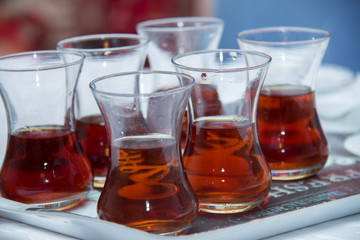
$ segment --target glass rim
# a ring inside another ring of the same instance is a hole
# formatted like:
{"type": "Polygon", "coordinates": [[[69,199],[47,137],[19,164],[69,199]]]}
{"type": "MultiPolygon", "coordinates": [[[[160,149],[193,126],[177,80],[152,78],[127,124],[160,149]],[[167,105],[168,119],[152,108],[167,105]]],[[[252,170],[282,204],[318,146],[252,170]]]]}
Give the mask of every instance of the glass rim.
{"type": "Polygon", "coordinates": [[[224,26],[224,22],[221,18],[211,17],[194,16],[192,17],[180,17],[166,18],[154,19],[141,22],[136,25],[136,28],[138,32],[141,28],[147,31],[158,32],[172,32],[183,31],[203,29],[208,29],[215,28],[220,26],[224,26]],[[208,24],[196,26],[188,26],[166,27],[161,27],[160,25],[167,23],[176,23],[178,22],[182,22],[189,23],[187,22],[201,23],[199,22],[210,23],[208,24]]]}
{"type": "Polygon", "coordinates": [[[184,90],[192,87],[195,83],[195,79],[191,76],[187,74],[183,73],[176,72],[170,71],[154,71],[148,70],[150,71],[139,71],[123,72],[111,74],[99,77],[93,80],[89,84],[90,89],[93,93],[98,94],[109,96],[120,97],[131,97],[136,98],[143,97],[147,97],[162,96],[171,94],[184,91],[184,90]],[[98,82],[109,79],[114,78],[131,75],[139,75],[137,76],[145,75],[149,75],[151,74],[170,75],[174,76],[174,75],[178,76],[185,77],[191,80],[191,83],[184,86],[180,86],[176,88],[165,90],[165,91],[149,93],[118,93],[101,90],[97,89],[95,85],[98,82]]]}
{"type": "Polygon", "coordinates": [[[122,33],[105,33],[103,34],[92,34],[88,35],[76,36],[60,40],[56,43],[57,48],[66,51],[89,52],[103,52],[111,50],[112,51],[122,50],[126,50],[138,48],[142,46],[146,46],[149,42],[150,40],[146,37],[138,35],[140,34],[122,33]],[[63,47],[64,44],[68,43],[72,43],[77,41],[81,42],[85,42],[91,40],[106,40],[108,39],[134,39],[139,40],[139,43],[125,46],[112,47],[106,48],[85,48],[67,47],[63,47]]]}
{"type": "Polygon", "coordinates": [[[40,50],[36,51],[31,51],[16,53],[0,56],[0,63],[7,60],[8,59],[12,59],[20,57],[31,56],[32,54],[33,58],[37,58],[37,55],[55,55],[59,56],[64,55],[69,55],[78,56],[79,58],[69,62],[54,63],[52,66],[47,66],[39,67],[41,66],[23,67],[24,68],[19,67],[5,68],[0,66],[0,71],[7,72],[23,72],[40,71],[56,69],[64,68],[66,67],[75,65],[80,64],[84,61],[85,57],[85,55],[77,52],[66,51],[54,50],[40,50]]]}
{"type": "Polygon", "coordinates": [[[230,72],[237,72],[246,71],[264,68],[265,67],[271,63],[272,59],[273,58],[269,55],[261,52],[253,51],[246,51],[235,49],[217,49],[213,50],[204,50],[189,52],[182,54],[177,55],[172,58],[171,61],[175,67],[186,70],[201,72],[219,72],[223,73],[230,72]],[[245,55],[244,54],[256,55],[268,60],[264,60],[264,63],[259,64],[257,65],[245,67],[229,68],[219,69],[202,67],[193,67],[181,64],[175,61],[181,58],[190,56],[197,55],[212,53],[234,53],[245,55]]]}
{"type": "Polygon", "coordinates": [[[305,44],[321,42],[329,39],[331,35],[328,31],[320,29],[314,28],[303,27],[285,26],[280,26],[276,27],[269,27],[250,29],[242,31],[237,33],[236,37],[240,42],[255,44],[259,45],[278,46],[301,45],[305,44]],[[252,40],[245,38],[250,35],[273,33],[282,32],[283,33],[287,32],[308,33],[312,33],[321,35],[320,37],[314,38],[310,38],[306,40],[282,41],[274,41],[256,40],[252,40]]]}

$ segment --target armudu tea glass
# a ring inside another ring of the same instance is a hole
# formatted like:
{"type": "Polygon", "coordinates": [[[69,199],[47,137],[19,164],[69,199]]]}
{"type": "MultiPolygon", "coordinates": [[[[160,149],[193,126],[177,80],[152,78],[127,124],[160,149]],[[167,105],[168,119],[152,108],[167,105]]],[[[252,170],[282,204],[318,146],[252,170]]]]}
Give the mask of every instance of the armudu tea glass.
{"type": "MultiPolygon", "coordinates": [[[[224,26],[223,20],[213,17],[179,17],[177,18],[166,18],[150,20],[139,23],[136,27],[138,33],[143,36],[147,37],[150,41],[149,45],[148,56],[151,70],[175,71],[175,69],[171,62],[172,57],[188,52],[200,50],[217,49],[221,38],[224,26]]],[[[187,110],[183,119],[182,136],[182,149],[184,148],[186,139],[187,119],[187,110]]]]}
{"type": "Polygon", "coordinates": [[[173,57],[172,61],[179,72],[193,76],[196,82],[191,94],[188,110],[190,124],[188,134],[189,138],[185,147],[183,155],[184,165],[191,184],[199,200],[200,209],[205,212],[220,213],[234,213],[246,211],[262,203],[270,192],[271,174],[261,151],[256,130],[256,108],[260,90],[267,72],[268,67],[271,61],[271,57],[263,53],[232,50],[206,50],[187,53],[173,57]]]}
{"type": "Polygon", "coordinates": [[[85,58],[79,81],[76,88],[75,101],[75,129],[81,145],[84,151],[87,155],[91,163],[94,178],[93,181],[93,186],[97,188],[102,188],[104,184],[109,165],[109,146],[104,122],[94,98],[89,88],[89,82],[98,77],[114,73],[141,70],[145,60],[148,43],[148,39],[135,34],[97,34],[95,35],[88,35],[70,38],[62,40],[57,44],[57,48],[61,50],[78,52],[84,54],[85,58]]]}
{"type": "Polygon", "coordinates": [[[75,87],[84,58],[83,54],[55,51],[37,51],[14,54],[0,57],[0,90],[7,114],[8,132],[8,138],[6,152],[0,173],[0,188],[1,196],[8,199],[45,208],[67,209],[81,202],[92,188],[92,175],[90,163],[82,150],[75,137],[73,122],[73,98],[75,87]]]}
{"type": "Polygon", "coordinates": [[[305,178],[313,175],[323,168],[328,158],[329,150],[327,139],[322,129],[316,108],[315,99],[315,85],[318,69],[321,63],[331,35],[326,31],[317,29],[294,27],[273,27],[248,30],[238,33],[237,40],[241,49],[251,51],[260,51],[271,55],[273,60],[263,87],[260,94],[257,112],[257,127],[261,148],[269,166],[274,180],[288,180],[305,178]]]}
{"type": "Polygon", "coordinates": [[[99,218],[118,223],[141,230],[159,234],[179,234],[189,228],[197,216],[198,212],[198,202],[184,171],[180,146],[181,125],[185,110],[194,81],[192,77],[184,74],[173,72],[130,72],[128,73],[116,74],[103,77],[91,82],[90,86],[105,120],[105,124],[109,136],[111,163],[107,177],[98,202],[98,212],[99,218]]]}

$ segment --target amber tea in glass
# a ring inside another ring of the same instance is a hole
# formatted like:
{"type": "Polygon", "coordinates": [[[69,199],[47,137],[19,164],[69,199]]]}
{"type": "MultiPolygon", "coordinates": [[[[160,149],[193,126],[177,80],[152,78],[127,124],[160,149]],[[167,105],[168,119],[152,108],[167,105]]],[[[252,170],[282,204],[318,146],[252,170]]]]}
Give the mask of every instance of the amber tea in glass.
{"type": "Polygon", "coordinates": [[[193,200],[187,196],[186,189],[178,187],[177,181],[186,181],[178,173],[179,164],[177,160],[178,143],[172,137],[160,135],[156,136],[133,137],[125,138],[118,142],[118,146],[114,146],[112,150],[112,156],[116,156],[118,160],[118,166],[110,172],[107,181],[111,188],[118,189],[115,191],[105,191],[100,201],[99,216],[102,219],[121,223],[131,227],[155,233],[176,232],[180,229],[185,229],[193,222],[196,211],[192,204],[193,200]],[[113,205],[119,205],[114,209],[113,205]],[[183,209],[189,209],[185,213],[183,209]]]}
{"type": "Polygon", "coordinates": [[[250,123],[247,119],[225,119],[213,117],[196,119],[192,124],[190,140],[184,154],[184,163],[190,181],[198,197],[202,199],[201,204],[205,207],[209,206],[209,212],[213,205],[223,205],[225,200],[230,205],[237,206],[238,210],[244,211],[262,202],[264,195],[264,189],[268,189],[269,185],[269,179],[264,177],[264,164],[262,164],[263,158],[261,151],[254,137],[255,125],[250,123]],[[218,161],[209,161],[209,159],[215,159],[218,161]],[[253,203],[251,204],[238,204],[240,203],[253,203]]]}
{"type": "Polygon", "coordinates": [[[110,139],[110,149],[111,163],[105,183],[98,202],[98,215],[100,219],[107,220],[145,231],[158,234],[179,234],[187,230],[198,215],[198,201],[184,172],[180,144],[182,121],[194,79],[187,75],[174,72],[154,72],[133,72],[106,76],[93,81],[90,85],[104,118],[110,139]]]}
{"type": "Polygon", "coordinates": [[[135,34],[122,34],[97,34],[74,37],[62,40],[57,43],[57,48],[61,50],[78,52],[85,55],[85,59],[76,89],[75,98],[75,129],[77,136],[84,151],[90,160],[94,177],[93,182],[93,187],[102,189],[106,176],[110,163],[109,153],[110,147],[103,118],[89,88],[89,82],[98,77],[114,73],[120,72],[140,70],[143,66],[146,54],[148,39],[135,34]]]}
{"type": "MultiPolygon", "coordinates": [[[[0,179],[5,179],[0,184],[2,196],[12,200],[29,204],[41,204],[52,199],[59,201],[80,197],[90,189],[89,184],[92,178],[90,166],[88,162],[83,160],[87,158],[75,142],[74,134],[68,130],[54,126],[41,126],[24,129],[17,131],[9,135],[8,145],[3,167],[0,175],[0,179]]],[[[54,208],[58,208],[56,204],[54,208]]]]}
{"type": "MultiPolygon", "coordinates": [[[[108,138],[105,126],[104,121],[101,115],[91,115],[93,116],[88,116],[75,120],[75,127],[77,134],[78,138],[83,149],[91,163],[92,171],[95,176],[106,176],[108,168],[110,164],[109,158],[109,154],[110,148],[108,142],[108,138]]],[[[94,185],[98,186],[97,184],[94,185]]]]}
{"type": "Polygon", "coordinates": [[[183,154],[184,166],[191,184],[199,200],[201,211],[216,213],[234,213],[246,211],[262,203],[269,193],[271,181],[271,175],[259,145],[255,124],[255,114],[256,104],[259,94],[271,57],[265,54],[253,52],[243,52],[235,50],[214,50],[212,51],[198,51],[176,56],[172,60],[178,71],[193,76],[196,82],[192,91],[188,111],[190,118],[189,140],[188,140],[183,154]]]}
{"type": "MultiPolygon", "coordinates": [[[[259,138],[262,150],[265,156],[268,156],[268,163],[271,169],[321,169],[326,162],[329,150],[326,138],[321,128],[314,101],[314,92],[307,88],[283,87],[272,88],[266,88],[262,90],[259,98],[257,118],[257,126],[259,138]]],[[[298,178],[301,173],[293,173],[298,178]]],[[[278,177],[281,177],[280,172],[278,177]]]]}
{"type": "Polygon", "coordinates": [[[0,57],[0,89],[7,113],[8,123],[8,140],[4,159],[0,174],[0,190],[2,197],[12,200],[41,207],[63,209],[70,208],[81,202],[92,188],[92,176],[90,163],[80,147],[75,137],[73,122],[73,94],[78,76],[83,62],[84,56],[80,54],[57,51],[37,51],[16,54],[0,57]]]}
{"type": "Polygon", "coordinates": [[[257,113],[257,127],[260,144],[264,155],[272,172],[272,179],[277,180],[288,180],[305,178],[314,175],[323,168],[327,160],[329,152],[328,143],[320,123],[315,104],[315,83],[317,71],[327,47],[330,36],[328,32],[316,29],[292,27],[275,27],[249,30],[241,32],[237,35],[238,42],[241,49],[264,52],[272,56],[273,60],[259,98],[257,113]]]}

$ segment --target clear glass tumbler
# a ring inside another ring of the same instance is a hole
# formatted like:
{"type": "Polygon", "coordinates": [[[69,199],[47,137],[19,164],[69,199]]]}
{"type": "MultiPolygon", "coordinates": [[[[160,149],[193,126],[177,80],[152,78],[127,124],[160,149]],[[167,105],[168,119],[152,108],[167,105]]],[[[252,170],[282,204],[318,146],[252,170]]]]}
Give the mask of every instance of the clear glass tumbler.
{"type": "Polygon", "coordinates": [[[57,48],[61,50],[80,52],[85,55],[85,59],[76,89],[75,100],[75,129],[81,145],[84,151],[87,155],[91,163],[94,178],[93,183],[94,187],[98,188],[102,188],[104,184],[109,165],[109,146],[104,122],[93,96],[89,88],[90,81],[98,77],[114,73],[130,71],[136,71],[142,69],[145,60],[148,43],[147,38],[141,37],[135,34],[101,34],[97,35],[89,35],[65,39],[57,43],[57,48]]]}
{"type": "Polygon", "coordinates": [[[260,94],[257,112],[257,127],[261,148],[272,172],[272,179],[277,180],[286,180],[299,179],[314,175],[323,168],[328,158],[329,150],[327,140],[320,123],[315,104],[315,83],[318,70],[330,39],[330,35],[327,31],[315,29],[294,27],[275,27],[249,30],[238,33],[237,38],[241,50],[260,51],[271,55],[273,60],[267,77],[260,94]]]}
{"type": "Polygon", "coordinates": [[[36,51],[9,55],[0,57],[0,91],[6,109],[8,126],[8,140],[5,156],[0,173],[0,190],[2,197],[27,204],[33,204],[41,207],[63,209],[72,207],[80,202],[92,188],[92,178],[91,167],[87,157],[82,151],[74,136],[73,117],[73,95],[75,87],[84,58],[81,54],[75,53],[52,51],[36,51]]]}
{"type": "MultiPolygon", "coordinates": [[[[224,22],[220,19],[212,17],[181,17],[177,18],[165,18],[146,21],[139,23],[136,27],[137,31],[140,35],[148,37],[150,41],[149,46],[148,57],[151,70],[176,71],[171,62],[172,57],[182,53],[200,50],[204,50],[217,49],[221,38],[224,26],[224,22]]],[[[183,121],[182,134],[182,150],[184,147],[187,136],[186,134],[188,123],[186,110],[183,121]]]]}
{"type": "Polygon", "coordinates": [[[98,215],[102,219],[119,223],[141,230],[159,234],[178,234],[187,229],[198,215],[198,201],[184,172],[180,147],[181,123],[194,81],[193,77],[174,72],[131,72],[102,77],[91,82],[90,86],[105,120],[105,124],[111,140],[110,145],[111,164],[104,187],[101,193],[98,204],[98,215]]]}
{"type": "Polygon", "coordinates": [[[193,76],[196,82],[191,94],[188,111],[190,120],[189,137],[183,155],[184,165],[191,184],[199,200],[201,211],[216,213],[235,213],[248,210],[262,203],[269,193],[271,182],[271,174],[261,151],[255,126],[256,110],[260,89],[262,85],[272,57],[262,53],[252,52],[244,52],[236,50],[208,50],[188,53],[174,57],[172,61],[178,71],[193,76]]]}

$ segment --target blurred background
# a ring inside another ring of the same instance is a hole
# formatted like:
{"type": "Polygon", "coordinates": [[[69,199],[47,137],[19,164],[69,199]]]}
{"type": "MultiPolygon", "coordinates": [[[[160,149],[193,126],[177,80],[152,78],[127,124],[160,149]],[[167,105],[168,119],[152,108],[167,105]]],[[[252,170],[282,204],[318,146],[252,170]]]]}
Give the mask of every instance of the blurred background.
{"type": "Polygon", "coordinates": [[[0,0],[0,55],[27,50],[44,49],[55,49],[57,41],[69,37],[89,34],[104,33],[135,33],[135,27],[138,22],[150,19],[183,16],[204,15],[204,16],[212,14],[212,2],[207,0],[199,0],[195,1],[189,0],[0,0]]]}
{"type": "Polygon", "coordinates": [[[302,1],[291,0],[216,0],[214,8],[216,16],[223,18],[226,23],[221,45],[221,47],[237,47],[235,36],[237,32],[251,28],[274,26],[295,26],[317,28],[329,31],[331,35],[331,39],[325,55],[323,62],[345,66],[353,71],[360,71],[360,0],[300,0],[302,1]]]}
{"type": "Polygon", "coordinates": [[[30,50],[49,49],[54,49],[57,41],[69,37],[88,34],[103,33],[135,33],[135,24],[145,20],[168,17],[191,16],[215,16],[221,18],[225,21],[225,28],[219,48],[238,48],[236,41],[237,32],[251,28],[274,26],[298,26],[320,28],[328,31],[333,35],[324,59],[324,63],[338,64],[349,68],[353,71],[360,71],[360,0],[304,0],[300,1],[292,0],[167,0],[0,0],[0,55],[30,50]]]}

